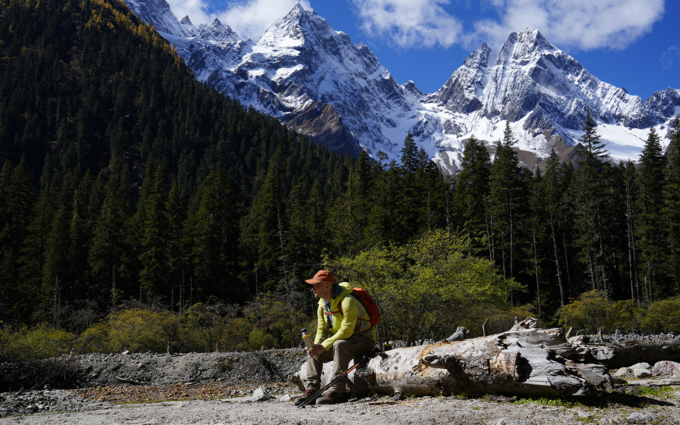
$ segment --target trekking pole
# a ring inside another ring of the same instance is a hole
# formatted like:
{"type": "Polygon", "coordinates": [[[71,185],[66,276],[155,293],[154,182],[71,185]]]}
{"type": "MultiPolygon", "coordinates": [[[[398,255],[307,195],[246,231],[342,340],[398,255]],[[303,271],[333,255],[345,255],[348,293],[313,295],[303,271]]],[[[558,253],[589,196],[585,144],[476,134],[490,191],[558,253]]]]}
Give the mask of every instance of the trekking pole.
{"type": "Polygon", "coordinates": [[[314,401],[333,385],[346,376],[364,362],[369,359],[375,357],[375,356],[379,350],[375,348],[369,352],[357,363],[347,370],[341,373],[324,387],[319,390],[297,407],[302,408],[314,401]]]}

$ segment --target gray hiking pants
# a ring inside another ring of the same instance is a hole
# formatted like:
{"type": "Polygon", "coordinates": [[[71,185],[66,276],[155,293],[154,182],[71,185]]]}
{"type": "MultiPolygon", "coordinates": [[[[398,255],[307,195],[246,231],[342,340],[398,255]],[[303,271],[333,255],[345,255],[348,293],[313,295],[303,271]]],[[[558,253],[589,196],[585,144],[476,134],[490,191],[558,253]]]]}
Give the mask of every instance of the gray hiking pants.
{"type": "MultiPolygon", "coordinates": [[[[321,388],[321,376],[323,367],[323,363],[333,361],[333,375],[332,379],[334,379],[347,369],[351,359],[358,361],[375,346],[375,341],[368,336],[355,334],[345,340],[341,340],[335,341],[331,349],[321,354],[318,359],[308,358],[306,374],[307,373],[305,388],[315,390],[321,388]]],[[[346,391],[347,377],[345,377],[331,387],[329,389],[341,393],[346,391]]]]}

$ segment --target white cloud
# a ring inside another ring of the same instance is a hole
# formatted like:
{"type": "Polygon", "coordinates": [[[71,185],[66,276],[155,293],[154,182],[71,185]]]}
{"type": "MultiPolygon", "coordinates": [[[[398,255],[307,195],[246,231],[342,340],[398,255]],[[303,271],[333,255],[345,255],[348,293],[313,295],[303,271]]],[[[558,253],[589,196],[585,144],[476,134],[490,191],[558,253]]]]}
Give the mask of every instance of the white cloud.
{"type": "Polygon", "coordinates": [[[395,45],[406,48],[415,47],[431,47],[438,44],[444,47],[448,47],[455,43],[459,42],[459,36],[462,32],[462,25],[457,19],[446,12],[442,6],[448,4],[450,0],[351,0],[358,9],[358,15],[361,21],[360,25],[369,35],[382,37],[395,45]]]}
{"type": "Polygon", "coordinates": [[[203,0],[167,0],[173,12],[179,20],[188,15],[193,24],[209,23],[217,17],[224,24],[232,28],[239,36],[256,40],[278,19],[289,13],[298,2],[307,10],[313,10],[308,0],[235,0],[227,3],[226,10],[208,14],[208,4],[203,0]]]}
{"type": "Polygon", "coordinates": [[[205,11],[207,7],[206,3],[201,0],[167,0],[175,16],[180,20],[188,15],[193,24],[207,23],[212,19],[205,11]]]}
{"type": "Polygon", "coordinates": [[[676,61],[680,60],[680,47],[676,46],[670,46],[667,51],[663,53],[660,59],[662,66],[663,70],[670,70],[674,65],[676,61]]]}
{"type": "Polygon", "coordinates": [[[296,4],[300,3],[305,10],[313,10],[308,0],[247,0],[238,2],[232,2],[226,11],[218,13],[219,19],[225,24],[229,26],[242,37],[257,40],[275,21],[289,13],[296,4]]]}
{"type": "Polygon", "coordinates": [[[538,29],[546,38],[558,47],[574,47],[584,50],[603,48],[623,49],[639,37],[650,31],[654,22],[662,18],[664,11],[664,0],[573,0],[569,1],[551,0],[484,0],[498,11],[499,20],[482,20],[474,23],[475,32],[466,35],[466,44],[477,44],[481,39],[497,46],[505,40],[510,32],[522,30],[526,28],[538,29]]]}

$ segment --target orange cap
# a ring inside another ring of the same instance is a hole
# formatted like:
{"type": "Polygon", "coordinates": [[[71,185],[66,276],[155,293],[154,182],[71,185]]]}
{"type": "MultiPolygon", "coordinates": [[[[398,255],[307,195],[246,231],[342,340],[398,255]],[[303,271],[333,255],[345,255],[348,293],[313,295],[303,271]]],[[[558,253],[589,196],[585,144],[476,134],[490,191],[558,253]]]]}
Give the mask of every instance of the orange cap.
{"type": "Polygon", "coordinates": [[[309,280],[305,280],[306,283],[311,284],[319,283],[324,282],[331,283],[335,283],[335,279],[333,275],[330,271],[326,270],[321,270],[317,272],[313,278],[309,280]]]}

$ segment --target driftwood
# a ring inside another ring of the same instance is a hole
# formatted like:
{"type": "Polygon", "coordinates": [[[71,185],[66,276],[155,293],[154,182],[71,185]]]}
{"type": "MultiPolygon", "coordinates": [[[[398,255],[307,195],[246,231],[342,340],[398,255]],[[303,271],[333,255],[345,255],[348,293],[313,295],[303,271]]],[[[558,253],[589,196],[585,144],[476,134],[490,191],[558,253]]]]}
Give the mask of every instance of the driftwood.
{"type": "MultiPolygon", "coordinates": [[[[528,319],[514,326],[512,330],[500,334],[449,343],[445,341],[429,345],[396,349],[383,353],[368,362],[366,366],[358,369],[349,376],[353,389],[359,393],[374,392],[392,394],[436,395],[440,394],[463,393],[471,394],[490,393],[528,395],[588,395],[594,390],[612,390],[612,382],[606,368],[598,363],[586,346],[575,346],[567,342],[561,329],[536,329],[535,319],[528,319]]],[[[323,380],[327,381],[331,373],[331,367],[329,362],[324,368],[323,380]]],[[[303,389],[303,381],[299,377],[293,380],[303,389]]],[[[300,376],[304,376],[305,365],[303,365],[300,376]]]]}
{"type": "Polygon", "coordinates": [[[630,366],[637,363],[644,362],[651,364],[664,360],[676,361],[680,360],[680,340],[676,339],[664,341],[641,341],[617,343],[611,342],[598,343],[589,340],[587,336],[583,335],[582,336],[570,338],[569,341],[573,344],[579,347],[586,347],[598,361],[609,369],[613,369],[630,366]]]}

